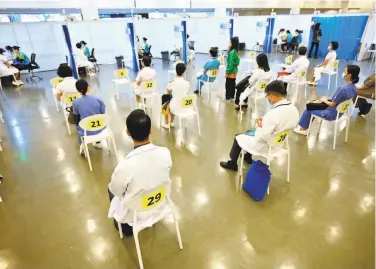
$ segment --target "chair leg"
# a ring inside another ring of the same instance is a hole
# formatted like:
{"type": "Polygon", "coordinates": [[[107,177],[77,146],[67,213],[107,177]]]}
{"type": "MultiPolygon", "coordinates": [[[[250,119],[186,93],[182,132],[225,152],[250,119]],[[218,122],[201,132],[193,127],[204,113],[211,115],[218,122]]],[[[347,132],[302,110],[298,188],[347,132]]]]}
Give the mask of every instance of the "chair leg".
{"type": "Polygon", "coordinates": [[[310,133],[311,127],[314,117],[315,116],[311,115],[310,121],[307,133],[306,139],[308,140],[309,135],[310,133]]]}
{"type": "Polygon", "coordinates": [[[200,124],[199,115],[197,112],[196,116],[197,120],[198,130],[199,135],[201,135],[201,131],[200,124]]]}
{"type": "Polygon", "coordinates": [[[287,182],[290,182],[290,151],[288,148],[288,152],[287,155],[288,159],[287,162],[288,160],[287,171],[287,182]]]}
{"type": "Polygon", "coordinates": [[[180,249],[183,249],[183,247],[180,231],[179,224],[177,218],[176,218],[174,213],[173,212],[173,216],[175,224],[177,236],[179,244],[180,249]]]}
{"type": "Polygon", "coordinates": [[[86,151],[86,155],[87,157],[90,170],[91,172],[92,170],[92,166],[89,152],[88,147],[85,141],[84,144],[84,150],[86,151]]]}
{"type": "Polygon", "coordinates": [[[136,248],[138,258],[140,267],[140,269],[144,269],[141,253],[141,251],[138,238],[138,233],[134,234],[134,237],[136,248]]]}
{"type": "Polygon", "coordinates": [[[55,95],[53,93],[53,98],[57,111],[58,113],[59,111],[58,102],[55,95]]]}
{"type": "Polygon", "coordinates": [[[240,184],[240,188],[243,184],[243,168],[244,156],[245,152],[242,148],[241,150],[240,157],[240,167],[238,172],[239,174],[240,184]]]}
{"type": "Polygon", "coordinates": [[[337,90],[338,80],[338,70],[337,68],[336,79],[336,88],[337,90]]]}
{"type": "MultiPolygon", "coordinates": [[[[269,172],[271,168],[270,162],[270,159],[268,157],[267,162],[268,167],[269,165],[269,172]]],[[[267,189],[267,195],[271,194],[270,193],[270,181],[267,189]]]]}
{"type": "Polygon", "coordinates": [[[307,92],[306,91],[307,87],[305,83],[304,88],[305,96],[305,100],[307,97],[307,92]]]}
{"type": "Polygon", "coordinates": [[[0,112],[0,119],[3,124],[5,123],[3,115],[1,111],[0,112]]]}
{"type": "Polygon", "coordinates": [[[353,105],[352,112],[351,110],[351,115],[352,115],[354,111],[359,98],[359,96],[357,96],[353,105]]]}
{"type": "Polygon", "coordinates": [[[331,75],[328,75],[328,91],[330,88],[330,81],[331,75]]]}
{"type": "Polygon", "coordinates": [[[69,135],[71,135],[70,123],[69,123],[67,115],[65,111],[62,113],[64,113],[64,117],[67,127],[69,135]]]}
{"type": "Polygon", "coordinates": [[[180,116],[179,119],[179,128],[182,129],[182,120],[180,116]]]}
{"type": "Polygon", "coordinates": [[[346,129],[345,142],[347,143],[348,138],[348,134],[350,126],[350,115],[347,116],[346,125],[347,123],[346,129]]]}
{"type": "Polygon", "coordinates": [[[337,133],[338,123],[338,118],[335,122],[335,128],[334,135],[333,146],[333,150],[335,150],[336,142],[337,133]]]}
{"type": "Polygon", "coordinates": [[[122,227],[121,223],[117,222],[117,224],[119,232],[120,238],[123,239],[123,234],[122,227]]]}
{"type": "Polygon", "coordinates": [[[118,84],[115,83],[116,95],[117,100],[119,100],[120,99],[119,95],[119,91],[118,84]]]}

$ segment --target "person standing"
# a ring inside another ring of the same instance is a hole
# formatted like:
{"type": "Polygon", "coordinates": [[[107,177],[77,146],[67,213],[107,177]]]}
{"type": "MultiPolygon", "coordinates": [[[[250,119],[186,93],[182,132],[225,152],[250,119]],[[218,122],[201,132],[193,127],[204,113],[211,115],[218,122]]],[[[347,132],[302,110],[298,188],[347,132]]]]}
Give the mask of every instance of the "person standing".
{"type": "Polygon", "coordinates": [[[317,55],[318,50],[319,46],[319,44],[322,34],[321,27],[321,23],[317,23],[315,24],[313,23],[311,27],[313,32],[313,36],[310,49],[309,52],[308,58],[311,58],[313,47],[316,47],[315,51],[315,55],[314,58],[318,58],[317,55]]]}
{"type": "Polygon", "coordinates": [[[227,59],[227,65],[225,73],[226,83],[225,81],[226,95],[226,102],[230,102],[235,96],[236,77],[238,72],[238,67],[240,63],[240,59],[238,54],[239,48],[239,39],[238,37],[234,37],[230,39],[229,47],[229,51],[227,59]]]}

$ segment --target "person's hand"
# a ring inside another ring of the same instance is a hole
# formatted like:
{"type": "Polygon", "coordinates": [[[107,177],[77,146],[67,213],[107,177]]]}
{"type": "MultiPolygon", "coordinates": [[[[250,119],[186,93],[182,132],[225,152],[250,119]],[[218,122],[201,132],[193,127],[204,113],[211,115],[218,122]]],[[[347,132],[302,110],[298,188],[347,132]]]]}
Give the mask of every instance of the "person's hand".
{"type": "Polygon", "coordinates": [[[258,118],[257,117],[256,122],[259,128],[262,128],[262,118],[258,118]]]}
{"type": "Polygon", "coordinates": [[[328,101],[324,98],[320,98],[319,101],[321,102],[323,102],[328,101]]]}
{"type": "Polygon", "coordinates": [[[223,76],[226,78],[229,76],[226,74],[223,76]]]}

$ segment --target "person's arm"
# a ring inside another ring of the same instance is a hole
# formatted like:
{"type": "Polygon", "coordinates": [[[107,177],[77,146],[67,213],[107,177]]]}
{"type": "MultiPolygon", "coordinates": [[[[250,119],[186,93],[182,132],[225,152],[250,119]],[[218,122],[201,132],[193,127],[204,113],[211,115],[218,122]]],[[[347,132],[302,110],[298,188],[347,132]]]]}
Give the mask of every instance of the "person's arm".
{"type": "Polygon", "coordinates": [[[76,126],[78,126],[81,119],[76,105],[74,101],[73,101],[72,105],[73,109],[72,113],[75,121],[76,126]]]}
{"type": "Polygon", "coordinates": [[[167,87],[167,94],[171,94],[172,92],[172,83],[169,83],[167,87]]]}
{"type": "Polygon", "coordinates": [[[126,192],[129,184],[131,180],[130,173],[129,174],[130,167],[129,167],[125,164],[126,160],[125,160],[120,163],[119,163],[115,169],[114,173],[112,174],[111,181],[108,186],[108,188],[113,195],[118,197],[122,197],[126,192]]]}
{"type": "Polygon", "coordinates": [[[320,101],[326,104],[330,107],[332,107],[336,106],[337,103],[332,101],[329,101],[323,98],[321,98],[320,101]]]}
{"type": "Polygon", "coordinates": [[[262,139],[266,141],[273,135],[275,128],[277,124],[278,119],[271,117],[267,114],[265,114],[263,118],[259,118],[258,120],[258,124],[259,128],[256,129],[255,133],[255,137],[261,138],[262,139]]]}
{"type": "Polygon", "coordinates": [[[297,60],[296,60],[289,66],[288,64],[285,68],[285,72],[292,73],[297,69],[297,60]]]}
{"type": "Polygon", "coordinates": [[[227,61],[227,65],[225,74],[227,75],[231,73],[234,67],[234,50],[233,50],[228,54],[227,61]]]}
{"type": "Polygon", "coordinates": [[[259,72],[260,72],[259,70],[255,70],[255,73],[254,71],[252,75],[249,79],[249,88],[250,88],[255,85],[257,81],[259,78],[259,72]]]}
{"type": "Polygon", "coordinates": [[[343,100],[342,96],[344,91],[345,91],[344,87],[346,87],[346,85],[344,86],[340,86],[335,93],[331,101],[324,99],[326,98],[321,98],[319,101],[324,103],[328,105],[330,107],[334,107],[338,104],[340,100],[343,100]]]}
{"type": "Polygon", "coordinates": [[[206,74],[206,72],[209,68],[209,64],[210,63],[206,62],[201,72],[204,74],[205,72],[206,74]]]}
{"type": "Polygon", "coordinates": [[[140,86],[142,81],[141,75],[140,72],[141,74],[141,70],[137,75],[136,80],[136,85],[139,86],[140,86]]]}
{"type": "Polygon", "coordinates": [[[106,107],[102,99],[99,99],[100,103],[100,112],[101,114],[105,114],[105,109],[106,107]]]}

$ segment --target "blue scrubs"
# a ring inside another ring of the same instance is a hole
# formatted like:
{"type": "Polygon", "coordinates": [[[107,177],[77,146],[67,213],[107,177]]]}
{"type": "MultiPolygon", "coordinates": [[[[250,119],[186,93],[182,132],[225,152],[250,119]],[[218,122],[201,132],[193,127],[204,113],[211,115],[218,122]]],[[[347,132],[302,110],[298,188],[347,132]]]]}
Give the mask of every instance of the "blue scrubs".
{"type": "Polygon", "coordinates": [[[297,40],[298,44],[301,44],[302,42],[302,35],[300,32],[297,36],[297,40]]]}
{"type": "MultiPolygon", "coordinates": [[[[211,60],[207,61],[203,68],[203,69],[207,71],[210,70],[214,70],[219,69],[220,63],[220,61],[216,58],[212,58],[211,60]]],[[[198,77],[197,78],[196,90],[200,91],[204,83],[201,81],[199,80],[208,81],[208,77],[206,73],[204,73],[204,74],[198,77]]],[[[216,79],[214,78],[209,78],[209,82],[212,82],[216,79]]]]}
{"type": "Polygon", "coordinates": [[[145,44],[144,53],[149,53],[150,52],[150,48],[148,44],[146,42],[145,44]]]}
{"type": "MultiPolygon", "coordinates": [[[[357,92],[356,86],[352,83],[350,83],[339,87],[336,91],[331,101],[336,103],[336,106],[332,107],[329,107],[324,110],[313,110],[309,111],[305,110],[300,120],[299,124],[302,128],[307,129],[309,126],[310,121],[311,117],[311,114],[316,115],[325,119],[331,121],[336,119],[337,113],[336,107],[341,103],[356,96],[357,92]]],[[[341,114],[338,116],[340,117],[343,115],[341,114]]]]}
{"type": "MultiPolygon", "coordinates": [[[[72,104],[73,104],[73,114],[75,115],[79,115],[81,120],[87,117],[99,114],[104,114],[105,112],[105,105],[103,101],[103,100],[98,97],[91,95],[83,95],[82,97],[74,100],[72,104]]],[[[78,141],[80,145],[82,142],[81,138],[84,134],[84,130],[78,126],[77,125],[78,137],[78,141]]],[[[92,135],[100,133],[103,130],[99,130],[97,131],[89,131],[88,130],[87,135],[92,135]]]]}
{"type": "Polygon", "coordinates": [[[292,42],[293,36],[290,32],[288,35],[287,33],[287,41],[290,45],[292,42]]]}
{"type": "Polygon", "coordinates": [[[86,46],[85,45],[83,51],[85,55],[88,59],[89,60],[90,60],[91,54],[89,48],[86,46]]]}

